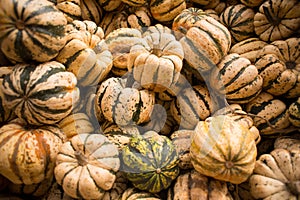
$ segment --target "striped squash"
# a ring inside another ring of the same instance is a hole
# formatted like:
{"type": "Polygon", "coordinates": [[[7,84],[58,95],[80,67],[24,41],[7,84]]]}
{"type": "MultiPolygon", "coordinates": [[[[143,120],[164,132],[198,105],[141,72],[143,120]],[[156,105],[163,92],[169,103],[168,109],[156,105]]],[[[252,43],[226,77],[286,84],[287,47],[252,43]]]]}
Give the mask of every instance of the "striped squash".
{"type": "Polygon", "coordinates": [[[167,200],[194,200],[198,199],[217,200],[232,200],[233,198],[230,193],[227,186],[226,182],[213,179],[213,178],[208,177],[201,174],[195,170],[190,170],[179,175],[175,182],[173,186],[168,189],[168,196],[167,200]]]}
{"type": "Polygon", "coordinates": [[[127,4],[128,5],[132,7],[136,7],[147,6],[148,0],[122,0],[122,2],[127,4]]]}
{"type": "Polygon", "coordinates": [[[104,13],[103,9],[102,8],[98,2],[97,0],[81,0],[80,3],[81,15],[81,19],[84,20],[92,21],[96,23],[97,24],[99,24],[102,20],[104,13]]]}
{"type": "Polygon", "coordinates": [[[14,184],[23,184],[27,185],[40,183],[43,181],[52,177],[55,165],[55,160],[60,147],[63,144],[65,137],[57,125],[47,125],[36,127],[28,125],[22,119],[15,119],[0,127],[0,149],[1,153],[0,162],[0,173],[7,178],[14,184]]]}
{"type": "Polygon", "coordinates": [[[20,0],[16,1],[12,0],[0,0],[0,31],[1,49],[8,59],[13,62],[26,62],[33,61],[44,62],[49,61],[54,58],[65,45],[66,41],[64,37],[64,30],[67,20],[63,13],[56,8],[54,4],[46,0],[20,0]]]}
{"type": "Polygon", "coordinates": [[[191,146],[190,149],[191,161],[195,169],[202,174],[208,176],[212,177],[218,180],[225,181],[235,184],[239,184],[247,180],[252,173],[255,166],[257,151],[255,141],[249,129],[243,125],[235,121],[231,118],[225,115],[217,115],[219,116],[210,117],[205,120],[198,123],[192,136],[191,146]]]}
{"type": "Polygon", "coordinates": [[[122,8],[122,0],[97,0],[97,1],[104,10],[110,12],[110,11],[114,11],[115,10],[121,6],[122,8]]]}
{"type": "Polygon", "coordinates": [[[186,1],[184,0],[150,0],[149,2],[149,6],[152,17],[156,20],[161,23],[172,23],[172,21],[179,13],[185,9],[186,9],[186,1]]]}
{"type": "Polygon", "coordinates": [[[226,98],[229,103],[241,103],[243,104],[248,102],[255,98],[262,90],[263,78],[259,75],[256,67],[247,59],[235,53],[225,55],[217,66],[217,68],[213,69],[210,75],[211,87],[221,93],[225,93],[226,98]]]}
{"type": "Polygon", "coordinates": [[[294,33],[300,28],[300,11],[299,13],[300,6],[300,2],[297,0],[269,0],[262,3],[259,7],[258,12],[255,13],[254,20],[253,25],[254,23],[254,28],[255,32],[263,41],[272,42],[272,41],[286,39],[294,33]]]}
{"type": "Polygon", "coordinates": [[[4,94],[4,103],[9,109],[13,109],[16,115],[30,124],[36,125],[47,124],[53,124],[61,120],[72,112],[73,106],[79,100],[79,89],[76,87],[77,81],[76,77],[70,72],[66,72],[64,65],[55,61],[50,61],[40,64],[19,64],[14,66],[12,73],[4,77],[3,83],[0,87],[4,94]]]}
{"type": "Polygon", "coordinates": [[[70,23],[74,20],[79,20],[83,19],[81,17],[82,13],[80,5],[81,4],[81,0],[71,0],[73,1],[67,0],[56,0],[55,6],[64,14],[68,22],[69,23],[70,23]]]}
{"type": "Polygon", "coordinates": [[[258,54],[261,50],[262,48],[268,44],[264,41],[260,40],[260,39],[255,37],[251,37],[243,40],[231,46],[230,51],[229,49],[229,54],[233,53],[237,53],[238,54],[242,57],[244,57],[250,60],[252,64],[254,64],[258,56],[258,54]]]}
{"type": "Polygon", "coordinates": [[[110,142],[103,134],[91,134],[83,133],[74,136],[68,141],[62,144],[56,158],[56,165],[54,169],[54,173],[57,183],[62,186],[65,193],[74,198],[93,199],[102,199],[106,191],[111,189],[116,179],[116,173],[119,169],[120,165],[119,153],[117,147],[110,142]]]}
{"type": "Polygon", "coordinates": [[[182,92],[178,94],[177,98],[172,101],[170,109],[171,113],[178,124],[179,124],[180,128],[187,129],[194,129],[197,124],[199,120],[204,120],[211,115],[215,108],[215,106],[208,89],[205,85],[197,85],[195,86],[186,88],[182,92]]]}
{"type": "Polygon", "coordinates": [[[258,7],[265,1],[263,0],[240,0],[241,2],[242,3],[247,6],[250,7],[258,7]]]}
{"type": "Polygon", "coordinates": [[[156,194],[155,194],[145,191],[140,190],[134,187],[129,187],[131,188],[126,189],[119,200],[161,200],[161,198],[156,194]]]}
{"type": "Polygon", "coordinates": [[[254,24],[253,26],[254,17],[255,13],[253,9],[248,7],[243,4],[235,4],[237,5],[232,5],[228,7],[221,13],[220,18],[220,22],[226,26],[230,32],[231,33],[232,43],[233,44],[254,36],[254,24]]]}
{"type": "Polygon", "coordinates": [[[208,71],[215,67],[216,64],[220,61],[222,57],[226,55],[229,50],[231,43],[231,38],[230,33],[226,27],[219,22],[213,18],[209,16],[202,10],[197,8],[192,7],[184,10],[173,20],[172,29],[180,38],[180,42],[183,48],[184,52],[184,58],[187,62],[196,72],[200,73],[208,71]]]}
{"type": "Polygon", "coordinates": [[[95,103],[97,115],[103,115],[107,121],[113,122],[120,126],[133,125],[140,124],[149,121],[150,117],[154,104],[155,98],[154,93],[145,89],[140,89],[132,87],[129,84],[130,80],[126,78],[112,77],[102,82],[97,91],[95,99],[95,103]]]}
{"type": "Polygon", "coordinates": [[[254,124],[259,130],[261,135],[269,136],[275,134],[282,133],[281,129],[287,128],[290,124],[289,119],[288,109],[286,105],[282,100],[275,98],[270,94],[265,92],[261,92],[257,97],[245,105],[245,110],[247,113],[251,113],[253,115],[258,116],[253,118],[254,124]]]}
{"type": "Polygon", "coordinates": [[[124,171],[125,176],[128,180],[132,182],[133,186],[141,190],[145,190],[153,193],[157,193],[169,187],[172,181],[177,177],[179,173],[178,161],[178,156],[173,144],[170,139],[165,136],[160,135],[156,132],[152,131],[148,131],[141,136],[132,138],[127,146],[122,149],[121,158],[121,171],[124,171]]]}
{"type": "Polygon", "coordinates": [[[288,109],[289,115],[289,120],[293,126],[300,127],[300,97],[298,97],[296,101],[295,101],[290,105],[288,109]]]}

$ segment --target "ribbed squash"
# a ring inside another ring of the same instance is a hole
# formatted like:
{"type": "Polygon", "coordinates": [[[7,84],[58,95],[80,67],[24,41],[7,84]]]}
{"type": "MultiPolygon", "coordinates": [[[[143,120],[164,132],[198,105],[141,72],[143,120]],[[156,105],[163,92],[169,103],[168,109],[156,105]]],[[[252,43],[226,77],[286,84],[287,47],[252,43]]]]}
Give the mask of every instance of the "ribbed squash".
{"type": "Polygon", "coordinates": [[[235,4],[237,5],[232,5],[228,7],[221,13],[220,18],[220,22],[226,26],[230,32],[231,33],[232,43],[234,44],[241,41],[254,36],[254,28],[253,21],[255,13],[253,9],[248,7],[243,4],[235,4]]]}
{"type": "Polygon", "coordinates": [[[81,21],[75,20],[66,26],[66,34],[68,39],[67,43],[56,58],[57,61],[65,65],[66,69],[76,75],[78,81],[78,85],[83,86],[89,86],[96,85],[100,82],[104,80],[110,71],[112,67],[113,62],[112,60],[113,58],[103,38],[104,36],[103,30],[99,27],[92,21],[81,21]]]}
{"type": "Polygon", "coordinates": [[[64,65],[55,61],[52,61],[36,65],[34,64],[19,64],[13,67],[13,72],[4,77],[2,85],[0,87],[4,94],[4,104],[7,108],[12,109],[19,118],[24,119],[27,123],[35,125],[48,124],[53,124],[61,120],[72,112],[73,106],[79,100],[79,90],[76,86],[77,80],[74,74],[66,71],[64,65]]]}
{"type": "Polygon", "coordinates": [[[126,189],[122,195],[120,199],[121,200],[161,200],[161,199],[158,195],[145,191],[140,190],[134,187],[129,187],[131,188],[126,189]]]}
{"type": "Polygon", "coordinates": [[[55,6],[64,14],[68,22],[69,23],[70,23],[74,20],[81,20],[81,13],[82,15],[81,6],[80,8],[81,1],[79,0],[71,0],[73,1],[67,0],[56,0],[55,6]]]}
{"type": "Polygon", "coordinates": [[[15,62],[25,62],[35,60],[33,61],[44,62],[49,61],[54,58],[65,45],[64,30],[67,20],[62,12],[56,8],[54,4],[46,0],[20,0],[16,1],[12,0],[0,0],[0,31],[1,49],[10,61],[15,62]]]}
{"type": "Polygon", "coordinates": [[[43,180],[51,178],[53,176],[53,172],[55,165],[55,160],[60,147],[63,144],[65,137],[57,125],[48,125],[36,127],[28,125],[22,119],[15,119],[0,127],[0,149],[1,153],[0,162],[0,173],[15,184],[24,184],[28,185],[41,183],[43,180]]]}
{"type": "Polygon", "coordinates": [[[245,105],[245,111],[252,114],[257,116],[258,117],[253,117],[254,124],[259,130],[262,135],[270,135],[278,133],[281,133],[281,129],[287,128],[290,124],[289,119],[288,109],[285,103],[281,100],[274,97],[270,94],[265,92],[261,92],[257,97],[245,105]]]}
{"type": "Polygon", "coordinates": [[[62,144],[56,159],[56,165],[54,171],[54,173],[57,183],[61,185],[66,194],[74,198],[93,199],[101,199],[106,191],[111,189],[116,179],[115,173],[119,170],[120,164],[119,153],[117,147],[110,142],[106,137],[100,134],[89,134],[83,133],[72,137],[70,140],[62,144]]]}
{"type": "Polygon", "coordinates": [[[102,8],[98,2],[97,0],[80,0],[81,15],[81,19],[84,20],[92,21],[96,23],[97,24],[99,24],[102,20],[104,13],[103,9],[102,8]]]}
{"type": "Polygon", "coordinates": [[[217,115],[219,116],[209,117],[204,121],[200,121],[197,125],[191,139],[191,145],[190,149],[191,161],[195,169],[202,174],[208,176],[212,177],[218,180],[227,181],[236,184],[246,181],[253,171],[255,164],[257,152],[255,141],[253,136],[248,128],[242,124],[234,121],[232,118],[224,115],[217,115]]]}
{"type": "Polygon", "coordinates": [[[255,14],[253,23],[255,32],[263,41],[271,42],[277,40],[286,39],[294,33],[300,28],[300,11],[299,13],[300,6],[300,2],[296,0],[269,0],[264,2],[259,6],[259,10],[255,14]]]}
{"type": "Polygon", "coordinates": [[[148,191],[152,193],[157,193],[164,189],[168,188],[173,180],[177,177],[179,173],[178,161],[178,156],[173,144],[170,139],[165,136],[160,135],[153,131],[149,131],[138,137],[133,137],[130,141],[128,145],[122,149],[121,160],[121,170],[124,171],[125,175],[132,183],[135,187],[139,189],[148,191]]]}
{"type": "Polygon", "coordinates": [[[260,156],[256,163],[253,175],[249,178],[250,190],[252,196],[256,199],[285,199],[294,200],[299,199],[300,195],[299,183],[300,179],[300,172],[299,168],[300,162],[300,151],[293,150],[289,151],[284,149],[276,149],[268,154],[264,154],[260,156]]]}
{"type": "Polygon", "coordinates": [[[230,33],[226,27],[219,22],[213,18],[209,16],[202,10],[197,8],[192,7],[182,11],[173,21],[172,26],[172,31],[179,32],[177,37],[181,37],[180,42],[182,45],[184,52],[184,58],[187,62],[193,69],[199,73],[211,70],[220,61],[222,57],[226,55],[229,50],[231,43],[231,37],[230,33]]]}
{"type": "Polygon", "coordinates": [[[96,96],[95,103],[97,115],[103,115],[107,121],[113,122],[120,126],[141,124],[142,123],[149,121],[151,113],[153,109],[155,98],[154,93],[150,91],[143,89],[134,88],[129,84],[130,80],[126,78],[112,77],[102,82],[97,91],[96,96]]]}
{"type": "Polygon", "coordinates": [[[229,192],[226,182],[213,179],[213,178],[208,177],[201,174],[195,170],[190,170],[178,176],[173,186],[169,188],[168,192],[168,196],[167,200],[196,200],[200,199],[213,200],[232,200],[233,198],[229,192]]]}
{"type": "Polygon", "coordinates": [[[184,55],[182,46],[176,39],[169,28],[158,23],[157,25],[150,27],[144,32],[142,36],[144,41],[143,44],[136,44],[131,47],[129,56],[128,67],[128,71],[132,73],[134,78],[141,86],[145,88],[156,92],[160,92],[170,88],[172,84],[176,83],[179,77],[183,62],[184,55]]]}
{"type": "Polygon", "coordinates": [[[246,103],[250,101],[256,97],[260,93],[262,89],[263,79],[258,73],[257,68],[247,59],[235,53],[225,55],[217,66],[218,67],[213,69],[210,75],[211,87],[221,93],[224,93],[228,102],[231,103],[246,103]]]}
{"type": "Polygon", "coordinates": [[[293,126],[300,127],[300,97],[298,97],[296,101],[295,101],[290,105],[288,109],[289,115],[289,120],[293,126]]]}
{"type": "Polygon", "coordinates": [[[296,150],[300,150],[300,137],[299,139],[300,133],[295,133],[293,136],[293,134],[285,136],[281,136],[277,137],[275,141],[274,142],[274,149],[285,149],[289,151],[296,150]]]}

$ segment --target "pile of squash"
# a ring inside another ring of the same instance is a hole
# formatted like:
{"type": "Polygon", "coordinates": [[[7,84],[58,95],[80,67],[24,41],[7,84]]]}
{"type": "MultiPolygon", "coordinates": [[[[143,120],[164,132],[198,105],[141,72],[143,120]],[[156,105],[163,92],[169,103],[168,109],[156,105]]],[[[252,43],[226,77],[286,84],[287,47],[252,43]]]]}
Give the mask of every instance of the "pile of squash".
{"type": "Polygon", "coordinates": [[[90,200],[133,200],[137,199],[158,200],[189,200],[208,199],[212,200],[267,199],[300,199],[300,2],[295,0],[0,0],[0,198],[59,200],[83,199],[90,200]]]}

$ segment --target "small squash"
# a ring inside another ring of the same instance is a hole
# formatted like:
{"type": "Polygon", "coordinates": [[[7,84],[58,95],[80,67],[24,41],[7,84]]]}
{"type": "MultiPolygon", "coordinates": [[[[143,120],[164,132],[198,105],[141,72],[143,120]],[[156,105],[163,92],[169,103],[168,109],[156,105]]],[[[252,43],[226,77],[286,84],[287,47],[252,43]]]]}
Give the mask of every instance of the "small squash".
{"type": "Polygon", "coordinates": [[[79,90],[77,87],[77,80],[74,74],[66,71],[65,67],[61,63],[54,61],[50,61],[40,64],[19,64],[15,65],[12,72],[4,77],[2,84],[0,87],[4,94],[4,105],[13,110],[18,117],[25,120],[27,123],[35,125],[49,124],[53,124],[61,120],[72,112],[73,107],[77,102],[79,98],[79,90]]]}
{"type": "Polygon", "coordinates": [[[252,173],[255,166],[257,151],[254,137],[248,128],[240,123],[234,121],[232,118],[225,115],[217,115],[219,116],[210,117],[205,120],[198,123],[191,138],[191,145],[190,149],[191,161],[195,169],[202,174],[208,176],[212,177],[218,180],[227,181],[236,184],[246,181],[252,173]]]}
{"type": "Polygon", "coordinates": [[[293,126],[300,127],[300,97],[298,97],[297,100],[292,103],[291,104],[288,109],[289,115],[289,120],[293,126]]]}
{"type": "Polygon", "coordinates": [[[153,131],[148,131],[141,136],[132,138],[127,146],[122,149],[121,158],[121,171],[124,171],[125,175],[132,183],[135,187],[139,189],[148,191],[152,193],[157,193],[169,187],[172,181],[177,177],[179,173],[178,161],[178,156],[173,144],[170,139],[165,136],[160,135],[153,131]]]}
{"type": "Polygon", "coordinates": [[[0,30],[1,50],[9,60],[15,63],[33,61],[44,62],[49,61],[55,57],[64,46],[66,42],[64,35],[64,30],[67,23],[67,19],[61,11],[56,8],[54,4],[46,0],[20,0],[16,2],[12,0],[0,0],[0,30]]]}
{"type": "Polygon", "coordinates": [[[91,134],[83,133],[74,136],[68,141],[62,144],[58,153],[56,160],[56,165],[54,171],[55,178],[58,184],[61,185],[66,194],[74,198],[95,199],[101,199],[104,195],[106,191],[111,189],[116,179],[115,173],[119,170],[120,164],[119,153],[117,147],[110,142],[104,135],[98,134],[91,134]]]}
{"type": "Polygon", "coordinates": [[[52,177],[55,165],[55,160],[60,147],[63,143],[65,139],[63,132],[55,125],[48,125],[36,127],[28,125],[22,119],[15,119],[0,127],[0,149],[1,153],[0,162],[0,173],[15,184],[25,184],[27,185],[40,183],[44,180],[52,177]]]}
{"type": "Polygon", "coordinates": [[[285,149],[289,151],[292,151],[293,149],[298,150],[300,150],[300,133],[294,135],[282,136],[276,138],[276,140],[274,142],[274,149],[285,149]]]}
{"type": "Polygon", "coordinates": [[[55,6],[63,13],[66,18],[68,22],[69,23],[70,23],[74,20],[81,20],[81,15],[82,13],[80,5],[81,4],[81,0],[71,0],[73,1],[65,0],[56,0],[55,6]]]}

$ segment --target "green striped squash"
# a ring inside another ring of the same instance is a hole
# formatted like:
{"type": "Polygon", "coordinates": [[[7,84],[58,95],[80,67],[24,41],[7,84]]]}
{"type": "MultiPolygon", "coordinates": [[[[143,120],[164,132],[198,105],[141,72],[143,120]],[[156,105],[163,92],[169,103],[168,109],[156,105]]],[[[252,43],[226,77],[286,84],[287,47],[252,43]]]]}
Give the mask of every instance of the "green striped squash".
{"type": "Polygon", "coordinates": [[[73,1],[65,0],[56,0],[55,6],[64,14],[68,22],[69,23],[70,23],[74,20],[81,20],[81,15],[82,13],[80,5],[81,1],[82,0],[71,0],[73,1]]]}
{"type": "Polygon", "coordinates": [[[120,167],[119,153],[117,147],[108,140],[104,135],[95,133],[87,134],[89,133],[84,133],[73,136],[70,140],[63,143],[60,148],[56,158],[56,164],[54,170],[55,179],[59,185],[61,185],[66,194],[73,198],[80,199],[102,199],[107,191],[111,189],[116,180],[116,173],[120,167]]]}
{"type": "Polygon", "coordinates": [[[184,58],[192,69],[197,72],[205,72],[211,70],[220,61],[222,57],[226,55],[230,48],[231,42],[231,37],[230,33],[226,27],[218,21],[213,18],[209,16],[202,10],[198,8],[191,7],[182,11],[173,21],[172,28],[183,47],[184,53],[184,58]]]}
{"type": "Polygon", "coordinates": [[[79,89],[76,87],[77,81],[76,77],[70,72],[66,72],[64,65],[55,61],[51,61],[40,64],[21,64],[15,65],[11,73],[4,77],[2,85],[0,87],[4,94],[4,104],[9,109],[13,109],[16,115],[30,124],[36,125],[47,124],[53,124],[61,120],[72,112],[73,106],[79,100],[79,89]]]}
{"type": "Polygon", "coordinates": [[[253,9],[248,7],[243,4],[238,4],[227,7],[221,14],[220,17],[220,22],[226,26],[230,32],[231,33],[232,43],[234,44],[241,41],[254,36],[254,24],[253,26],[254,17],[255,13],[253,9]]]}
{"type": "Polygon", "coordinates": [[[225,55],[215,69],[213,69],[210,75],[210,79],[212,88],[222,93],[224,92],[227,100],[230,103],[241,103],[243,104],[248,102],[255,98],[262,90],[263,78],[259,75],[256,67],[247,59],[235,53],[225,55]]]}
{"type": "Polygon", "coordinates": [[[245,111],[253,115],[258,116],[253,118],[254,124],[259,130],[261,134],[267,136],[271,136],[275,134],[282,134],[282,129],[287,128],[290,124],[288,110],[288,108],[284,102],[268,93],[262,91],[257,97],[245,105],[245,111]]]}
{"type": "Polygon", "coordinates": [[[148,131],[139,137],[133,137],[130,141],[128,145],[122,149],[121,158],[121,168],[120,170],[124,171],[125,175],[132,183],[135,187],[141,190],[145,190],[153,193],[157,193],[169,187],[172,181],[178,176],[179,172],[178,161],[179,163],[178,155],[170,139],[165,136],[160,135],[156,132],[152,131],[148,131]]]}
{"type": "Polygon", "coordinates": [[[289,120],[293,126],[300,127],[300,97],[298,97],[298,99],[291,104],[288,109],[289,113],[289,120]]]}
{"type": "Polygon", "coordinates": [[[55,160],[58,152],[65,139],[63,132],[55,125],[31,126],[22,120],[17,118],[0,127],[0,149],[1,153],[0,162],[0,173],[7,178],[14,184],[23,184],[27,185],[40,183],[46,179],[50,179],[53,175],[55,164],[55,160]]]}
{"type": "Polygon", "coordinates": [[[233,120],[232,118],[225,115],[220,115],[216,116],[210,117],[203,121],[199,121],[191,138],[191,143],[190,152],[192,165],[194,166],[195,170],[204,175],[212,177],[218,180],[225,181],[235,184],[239,184],[247,180],[254,170],[257,152],[255,141],[249,129],[245,126],[233,120]]]}
{"type": "Polygon", "coordinates": [[[126,189],[119,200],[161,200],[161,198],[157,195],[146,191],[142,191],[134,187],[129,187],[131,188],[126,189]]]}
{"type": "Polygon", "coordinates": [[[64,31],[67,20],[63,13],[56,8],[54,4],[46,0],[20,0],[16,1],[12,0],[0,0],[0,31],[1,49],[8,59],[14,63],[32,61],[44,62],[49,61],[55,57],[64,46],[66,41],[64,37],[64,31]]]}
{"type": "Polygon", "coordinates": [[[172,23],[172,21],[179,13],[185,9],[186,9],[186,1],[184,0],[150,0],[149,2],[150,12],[154,19],[162,23],[172,23]]]}

